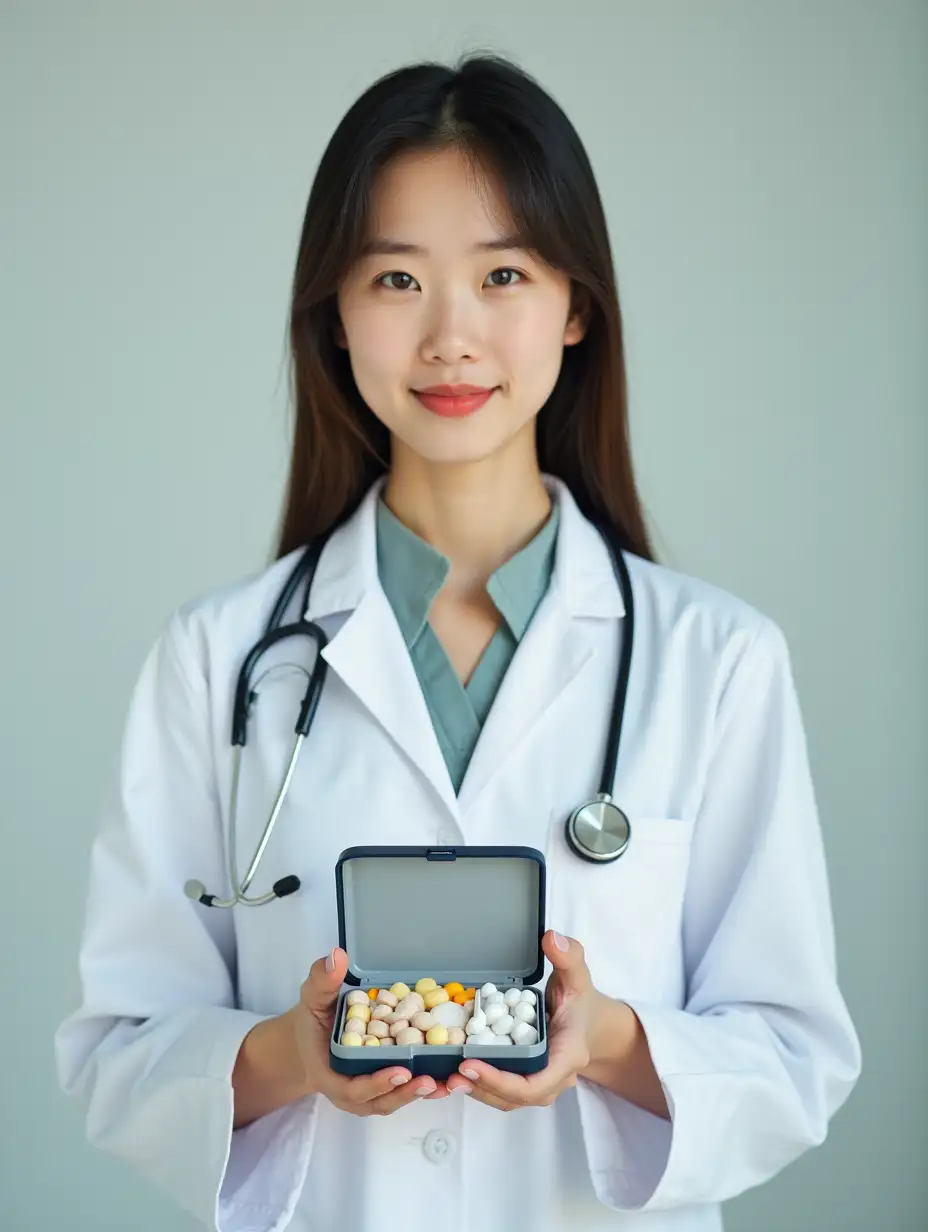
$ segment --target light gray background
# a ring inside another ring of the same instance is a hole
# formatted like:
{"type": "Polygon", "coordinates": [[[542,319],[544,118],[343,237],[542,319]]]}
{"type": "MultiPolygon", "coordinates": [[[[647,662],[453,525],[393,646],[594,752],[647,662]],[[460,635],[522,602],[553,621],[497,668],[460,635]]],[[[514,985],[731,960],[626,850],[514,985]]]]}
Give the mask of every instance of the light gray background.
{"type": "Polygon", "coordinates": [[[375,76],[406,61],[486,45],[516,56],[562,101],[588,147],[607,207],[627,328],[636,463],[664,562],[733,589],[782,623],[794,652],[830,861],[843,984],[862,1036],[866,1074],[824,1146],[727,1210],[731,1232],[908,1232],[925,1226],[926,833],[926,510],[928,281],[928,6],[901,2],[684,3],[420,2],[322,4],[3,2],[1,38],[3,312],[0,332],[3,668],[0,701],[3,810],[0,1225],[4,1231],[180,1232],[192,1225],[164,1199],[85,1144],[77,1110],[56,1091],[51,1034],[76,997],[75,958],[88,851],[130,689],[148,646],[176,603],[265,562],[281,496],[288,442],[284,350],[288,290],[306,195],[323,146],[346,107],[375,76]]]}

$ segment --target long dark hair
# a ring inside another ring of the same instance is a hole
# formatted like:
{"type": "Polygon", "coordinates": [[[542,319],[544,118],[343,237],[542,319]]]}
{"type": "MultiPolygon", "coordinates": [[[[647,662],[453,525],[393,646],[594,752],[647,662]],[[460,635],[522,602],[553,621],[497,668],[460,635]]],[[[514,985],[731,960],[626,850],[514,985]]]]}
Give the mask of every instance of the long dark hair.
{"type": "Polygon", "coordinates": [[[523,69],[495,54],[470,54],[454,68],[430,62],[404,67],[380,78],[353,105],[340,122],[321,159],[307,203],[294,276],[290,321],[291,373],[295,428],[287,491],[277,543],[278,558],[343,522],[357,507],[368,487],[389,467],[389,433],[363,401],[352,376],[348,353],[335,342],[337,290],[365,243],[368,210],[377,173],[399,153],[453,147],[498,176],[517,229],[546,263],[570,276],[574,305],[583,305],[589,321],[583,340],[566,348],[556,385],[537,417],[537,444],[540,469],[564,480],[587,517],[611,525],[626,549],[650,560],[655,559],[636,486],[630,451],[622,322],[606,221],[593,172],[581,140],[559,105],[523,69]]]}

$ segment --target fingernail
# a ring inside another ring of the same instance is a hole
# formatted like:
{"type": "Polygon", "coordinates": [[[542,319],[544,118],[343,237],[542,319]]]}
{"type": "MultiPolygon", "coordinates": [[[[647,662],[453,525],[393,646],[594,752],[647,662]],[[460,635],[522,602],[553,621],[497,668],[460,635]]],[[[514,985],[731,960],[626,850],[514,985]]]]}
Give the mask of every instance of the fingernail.
{"type": "Polygon", "coordinates": [[[393,1086],[397,1086],[405,1084],[410,1080],[410,1076],[401,1074],[397,1074],[391,1079],[391,1083],[393,1086]]]}
{"type": "Polygon", "coordinates": [[[462,1069],[458,1071],[465,1077],[473,1081],[479,1080],[479,1074],[471,1069],[462,1069]]]}
{"type": "Polygon", "coordinates": [[[569,948],[569,941],[564,937],[555,931],[553,934],[553,940],[556,947],[565,953],[569,948]]]}
{"type": "Polygon", "coordinates": [[[417,1088],[416,1093],[417,1097],[423,1097],[432,1094],[437,1089],[434,1083],[429,1085],[424,1085],[417,1088]]]}
{"type": "Polygon", "coordinates": [[[333,972],[335,965],[334,948],[325,959],[325,968],[327,972],[333,972]]]}

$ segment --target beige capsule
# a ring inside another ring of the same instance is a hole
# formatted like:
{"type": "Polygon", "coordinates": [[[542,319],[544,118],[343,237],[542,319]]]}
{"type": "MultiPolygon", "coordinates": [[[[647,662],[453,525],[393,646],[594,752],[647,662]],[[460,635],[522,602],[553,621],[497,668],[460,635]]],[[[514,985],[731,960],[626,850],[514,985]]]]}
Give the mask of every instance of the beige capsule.
{"type": "Polygon", "coordinates": [[[392,1038],[397,1039],[399,1033],[410,1027],[408,1020],[400,1019],[391,1024],[389,1028],[389,1033],[392,1038]]]}
{"type": "Polygon", "coordinates": [[[367,993],[360,989],[356,989],[348,993],[346,1000],[346,1005],[351,1006],[357,1004],[365,1006],[369,1004],[369,998],[367,993]]]}
{"type": "Polygon", "coordinates": [[[437,1024],[433,1016],[429,1011],[423,1010],[414,1014],[410,1020],[410,1025],[420,1030],[426,1032],[437,1024]]]}
{"type": "Polygon", "coordinates": [[[393,1009],[397,1006],[399,999],[391,990],[384,989],[379,992],[376,1000],[376,1004],[388,1006],[393,1009]]]}
{"type": "Polygon", "coordinates": [[[420,1044],[424,1042],[424,1036],[422,1031],[410,1026],[401,1029],[394,1038],[397,1045],[401,1045],[420,1044]]]}
{"type": "Polygon", "coordinates": [[[378,1019],[373,1019],[367,1026],[367,1032],[368,1036],[373,1036],[382,1039],[389,1036],[389,1031],[388,1024],[378,1019]]]}
{"type": "Polygon", "coordinates": [[[388,1023],[393,1019],[394,1015],[393,1009],[388,1004],[375,1004],[372,1013],[372,1019],[388,1023]]]}
{"type": "Polygon", "coordinates": [[[401,1017],[411,1020],[413,1014],[424,1010],[426,1007],[422,996],[416,993],[411,993],[400,1001],[396,1007],[395,1011],[397,1018],[401,1017]]]}
{"type": "Polygon", "coordinates": [[[408,985],[402,982],[398,982],[393,984],[389,990],[389,992],[397,998],[397,1002],[410,995],[410,989],[408,985]]]}
{"type": "Polygon", "coordinates": [[[463,1046],[467,1038],[465,1032],[462,1028],[454,1027],[448,1029],[448,1045],[463,1046]]]}

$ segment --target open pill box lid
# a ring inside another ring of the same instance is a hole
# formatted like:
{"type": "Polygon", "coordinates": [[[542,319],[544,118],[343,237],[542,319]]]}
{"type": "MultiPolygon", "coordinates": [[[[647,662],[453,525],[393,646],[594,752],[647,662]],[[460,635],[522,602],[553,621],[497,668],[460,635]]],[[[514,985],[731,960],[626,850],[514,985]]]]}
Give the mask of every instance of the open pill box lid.
{"type": "Polygon", "coordinates": [[[500,987],[536,984],[544,974],[543,938],[546,877],[544,855],[534,848],[513,846],[464,846],[432,847],[395,846],[347,848],[339,857],[336,869],[339,944],[350,957],[345,983],[366,987],[389,987],[394,983],[428,975],[441,984],[455,980],[470,988],[490,981],[500,987]]]}

